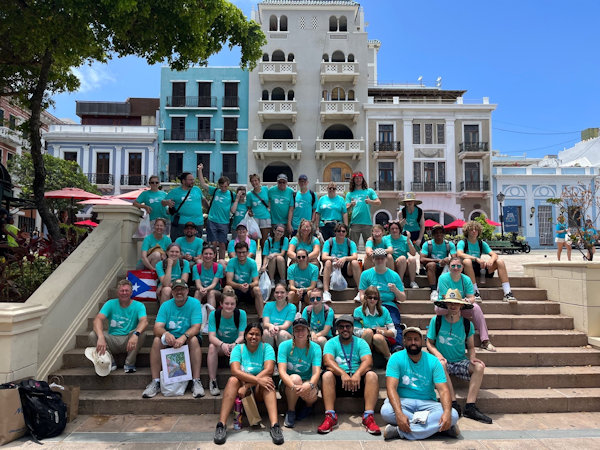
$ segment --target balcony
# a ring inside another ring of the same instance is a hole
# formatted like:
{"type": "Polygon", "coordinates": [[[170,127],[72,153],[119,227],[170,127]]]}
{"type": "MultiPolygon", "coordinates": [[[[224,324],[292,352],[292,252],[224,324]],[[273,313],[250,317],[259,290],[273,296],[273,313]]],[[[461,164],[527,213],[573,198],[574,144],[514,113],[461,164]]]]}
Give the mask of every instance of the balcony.
{"type": "Polygon", "coordinates": [[[224,96],[222,99],[222,109],[239,109],[239,97],[235,96],[224,96]]]}
{"type": "Polygon", "coordinates": [[[226,143],[238,143],[238,136],[237,129],[224,129],[226,130],[221,130],[221,142],[226,143]]]}
{"type": "Polygon", "coordinates": [[[215,142],[215,134],[214,130],[165,130],[163,142],[215,142]]]}
{"type": "Polygon", "coordinates": [[[451,192],[451,182],[411,182],[411,191],[416,192],[451,192]]]}
{"type": "Polygon", "coordinates": [[[374,190],[381,191],[395,191],[397,192],[402,191],[402,181],[375,181],[373,187],[374,190]]]}
{"type": "Polygon", "coordinates": [[[483,181],[464,181],[460,182],[459,187],[459,197],[462,198],[468,197],[477,198],[485,198],[491,195],[490,189],[490,185],[489,181],[485,180],[483,181]]]}
{"type": "Polygon", "coordinates": [[[323,123],[326,120],[352,120],[356,123],[360,114],[360,105],[358,101],[331,101],[321,100],[320,116],[323,123]]]}
{"type": "Polygon", "coordinates": [[[261,122],[265,120],[289,120],[296,121],[297,113],[297,106],[295,100],[283,100],[279,101],[275,100],[259,100],[258,114],[261,122]]]}
{"type": "Polygon", "coordinates": [[[335,158],[344,157],[350,157],[353,159],[360,159],[365,153],[365,144],[364,139],[349,139],[345,140],[339,139],[316,139],[316,148],[315,152],[317,159],[335,158]]]}
{"type": "Polygon", "coordinates": [[[113,174],[99,173],[87,173],[86,175],[90,183],[98,185],[107,185],[114,186],[114,178],[113,174]]]}
{"type": "Polygon", "coordinates": [[[225,176],[225,177],[229,178],[231,184],[235,184],[238,183],[238,173],[236,172],[221,172],[221,177],[225,176]]]}
{"type": "Polygon", "coordinates": [[[0,126],[0,143],[6,144],[10,146],[21,146],[23,143],[22,133],[20,131],[14,130],[8,127],[0,126]]]}
{"type": "Polygon", "coordinates": [[[489,155],[489,147],[488,142],[461,142],[459,148],[459,159],[470,158],[480,158],[484,156],[489,155]]]}
{"type": "Polygon", "coordinates": [[[146,175],[121,175],[120,181],[120,185],[123,186],[145,186],[147,183],[147,179],[146,175]]]}
{"type": "Polygon", "coordinates": [[[258,72],[260,83],[263,84],[266,82],[289,82],[295,85],[297,74],[296,62],[278,62],[274,61],[272,62],[259,62],[258,72]]]}
{"type": "Polygon", "coordinates": [[[400,141],[376,141],[373,145],[373,156],[376,158],[400,158],[402,154],[402,149],[400,141]]]}
{"type": "Polygon", "coordinates": [[[359,64],[356,62],[322,62],[320,72],[321,84],[328,82],[351,82],[355,85],[357,84],[359,77],[359,64]]]}
{"type": "Polygon", "coordinates": [[[293,160],[299,160],[301,155],[301,139],[257,139],[255,138],[253,142],[253,153],[256,159],[265,159],[265,157],[281,157],[279,156],[288,157],[293,160]]]}
{"type": "Polygon", "coordinates": [[[167,96],[166,101],[166,108],[189,108],[212,109],[217,109],[217,97],[210,97],[203,96],[199,97],[187,96],[167,96]]]}

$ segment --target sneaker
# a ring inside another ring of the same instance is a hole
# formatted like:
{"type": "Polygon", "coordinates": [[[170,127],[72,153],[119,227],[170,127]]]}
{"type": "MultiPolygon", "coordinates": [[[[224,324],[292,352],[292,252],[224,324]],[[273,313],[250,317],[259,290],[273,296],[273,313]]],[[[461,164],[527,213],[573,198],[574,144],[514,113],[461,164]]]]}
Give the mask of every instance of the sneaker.
{"type": "Polygon", "coordinates": [[[430,296],[430,301],[434,302],[439,300],[439,295],[437,290],[432,290],[430,296]]]}
{"type": "Polygon", "coordinates": [[[294,428],[296,419],[296,415],[295,411],[289,411],[285,414],[284,425],[285,427],[290,428],[294,428]]]}
{"type": "Polygon", "coordinates": [[[145,398],[152,398],[155,396],[161,391],[159,382],[152,380],[147,386],[143,393],[142,397],[145,398]]]}
{"type": "Polygon", "coordinates": [[[209,385],[209,389],[210,393],[212,396],[216,396],[220,395],[220,390],[219,388],[216,380],[210,380],[209,385]]]}
{"type": "Polygon", "coordinates": [[[464,413],[464,417],[470,418],[479,422],[489,424],[493,422],[491,418],[487,416],[480,411],[478,409],[475,404],[470,404],[465,407],[464,413]]]}
{"type": "Polygon", "coordinates": [[[360,292],[358,292],[354,298],[354,301],[360,303],[361,301],[360,292]]]}
{"type": "Polygon", "coordinates": [[[282,431],[280,425],[277,423],[271,426],[270,433],[273,444],[277,445],[281,445],[284,443],[284,439],[282,431]]]}
{"type": "Polygon", "coordinates": [[[513,303],[517,303],[517,300],[512,293],[513,292],[510,292],[504,295],[503,300],[504,302],[513,303]]]}
{"type": "Polygon", "coordinates": [[[474,296],[475,302],[481,303],[482,301],[482,299],[479,291],[475,291],[474,296]]]}
{"type": "Polygon", "coordinates": [[[192,392],[193,398],[205,397],[205,392],[201,381],[198,377],[198,379],[193,379],[192,392]]]}
{"type": "Polygon", "coordinates": [[[491,352],[496,352],[496,348],[489,340],[487,341],[482,342],[480,348],[491,352]]]}
{"type": "Polygon", "coordinates": [[[417,282],[415,281],[411,281],[409,287],[413,289],[419,289],[419,286],[417,282]]]}
{"type": "Polygon", "coordinates": [[[223,423],[219,422],[216,427],[213,441],[214,441],[215,444],[220,445],[224,444],[226,441],[226,435],[227,437],[226,429],[223,423]]]}
{"type": "Polygon", "coordinates": [[[448,430],[444,432],[446,436],[457,438],[459,437],[461,433],[458,424],[451,426],[448,430]]]}
{"type": "Polygon", "coordinates": [[[379,427],[377,425],[375,421],[374,416],[373,414],[369,414],[366,418],[363,418],[362,423],[366,428],[367,432],[373,435],[381,435],[381,431],[379,427]]]}
{"type": "Polygon", "coordinates": [[[397,439],[402,439],[402,436],[399,431],[397,426],[387,424],[384,430],[384,439],[385,441],[397,439]]]}
{"type": "Polygon", "coordinates": [[[111,366],[111,372],[115,371],[117,368],[117,364],[113,362],[111,366]]]}
{"type": "Polygon", "coordinates": [[[462,415],[462,409],[456,400],[454,401],[452,401],[452,408],[453,408],[457,411],[458,415],[458,417],[461,417],[462,415]]]}
{"type": "Polygon", "coordinates": [[[318,427],[317,432],[320,434],[326,434],[330,432],[333,428],[337,426],[337,421],[338,423],[337,417],[335,417],[330,413],[326,413],[325,419],[324,420],[322,424],[318,427]]]}
{"type": "Polygon", "coordinates": [[[331,302],[332,300],[331,295],[329,291],[324,291],[323,294],[323,302],[331,302]]]}
{"type": "Polygon", "coordinates": [[[136,368],[135,366],[125,365],[124,368],[124,372],[127,374],[136,373],[136,368]]]}

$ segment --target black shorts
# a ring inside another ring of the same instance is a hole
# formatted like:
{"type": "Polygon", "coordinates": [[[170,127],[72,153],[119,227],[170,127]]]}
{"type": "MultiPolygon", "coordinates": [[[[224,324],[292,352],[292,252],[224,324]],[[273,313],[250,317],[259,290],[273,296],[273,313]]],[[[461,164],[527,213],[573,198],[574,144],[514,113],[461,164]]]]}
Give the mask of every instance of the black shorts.
{"type": "Polygon", "coordinates": [[[342,385],[342,381],[340,376],[334,374],[336,386],[336,397],[364,398],[365,375],[362,376],[358,390],[353,392],[345,390],[342,385]]]}
{"type": "MultiPolygon", "coordinates": [[[[473,260],[472,262],[472,266],[474,271],[475,277],[477,277],[479,276],[481,271],[481,267],[479,263],[473,260]]],[[[485,277],[488,278],[493,278],[494,276],[495,271],[490,273],[486,268],[486,273],[485,277]]]]}
{"type": "Polygon", "coordinates": [[[236,289],[234,289],[235,294],[239,303],[243,303],[243,302],[247,303],[254,304],[254,300],[252,296],[252,290],[250,287],[247,292],[244,292],[240,290],[236,289]]]}

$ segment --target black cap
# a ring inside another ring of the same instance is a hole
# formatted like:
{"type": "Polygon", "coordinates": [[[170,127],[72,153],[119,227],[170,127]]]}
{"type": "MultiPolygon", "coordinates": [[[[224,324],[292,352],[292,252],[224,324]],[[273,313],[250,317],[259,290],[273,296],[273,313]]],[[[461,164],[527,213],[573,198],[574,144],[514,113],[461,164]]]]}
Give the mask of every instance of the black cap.
{"type": "Polygon", "coordinates": [[[294,320],[292,326],[294,328],[296,328],[298,326],[303,326],[307,328],[309,328],[309,325],[306,319],[305,319],[301,317],[299,318],[294,320]]]}

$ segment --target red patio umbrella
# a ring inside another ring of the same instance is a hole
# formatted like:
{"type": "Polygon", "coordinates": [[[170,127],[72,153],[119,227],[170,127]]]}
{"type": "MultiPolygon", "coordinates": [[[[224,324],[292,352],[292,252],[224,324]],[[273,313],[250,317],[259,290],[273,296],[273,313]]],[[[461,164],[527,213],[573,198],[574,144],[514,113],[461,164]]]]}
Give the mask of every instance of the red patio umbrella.
{"type": "Polygon", "coordinates": [[[59,199],[78,199],[82,200],[93,199],[98,199],[102,196],[95,194],[91,193],[79,188],[64,188],[59,190],[45,192],[44,197],[48,198],[59,199]]]}
{"type": "Polygon", "coordinates": [[[144,191],[151,189],[149,188],[144,188],[136,190],[117,195],[114,196],[114,198],[128,200],[136,200],[139,195],[144,191]]]}
{"type": "Polygon", "coordinates": [[[85,200],[77,203],[84,205],[112,205],[131,206],[131,203],[127,201],[115,197],[109,196],[102,196],[101,198],[85,200]]]}
{"type": "Polygon", "coordinates": [[[430,219],[426,219],[424,223],[425,228],[431,228],[437,225],[441,225],[440,224],[430,219]]]}
{"type": "Polygon", "coordinates": [[[455,229],[462,228],[465,224],[466,223],[464,220],[458,219],[443,227],[446,229],[455,229]]]}
{"type": "Polygon", "coordinates": [[[97,227],[98,225],[99,224],[88,219],[86,219],[86,220],[73,223],[75,224],[73,225],[86,226],[93,227],[97,227]]]}
{"type": "Polygon", "coordinates": [[[493,221],[489,219],[486,219],[487,224],[494,226],[501,226],[501,224],[497,222],[493,221]]]}

